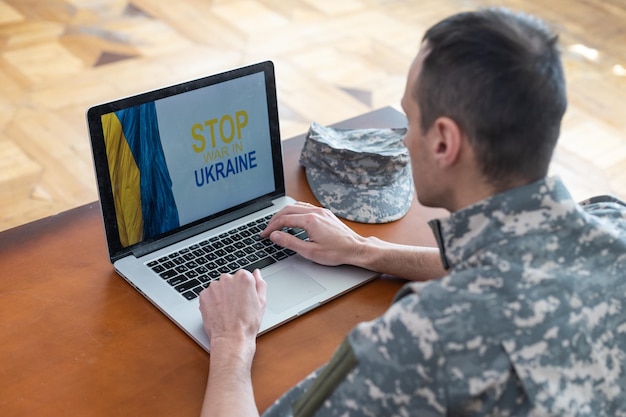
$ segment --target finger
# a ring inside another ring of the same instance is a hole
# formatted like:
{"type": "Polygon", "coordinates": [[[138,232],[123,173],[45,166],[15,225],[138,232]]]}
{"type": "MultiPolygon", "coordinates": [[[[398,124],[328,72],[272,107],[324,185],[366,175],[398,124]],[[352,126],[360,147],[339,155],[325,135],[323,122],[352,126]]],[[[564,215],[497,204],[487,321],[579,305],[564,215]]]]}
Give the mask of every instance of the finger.
{"type": "Polygon", "coordinates": [[[234,282],[235,278],[237,281],[238,279],[237,284],[242,284],[246,286],[250,284],[254,284],[256,286],[255,278],[252,273],[245,269],[241,269],[237,271],[236,271],[234,275],[232,275],[233,279],[234,282]],[[246,282],[242,282],[238,280],[246,280],[246,282]]]}
{"type": "Polygon", "coordinates": [[[311,244],[311,242],[302,240],[294,236],[289,233],[280,231],[273,231],[269,237],[272,242],[282,247],[292,250],[296,252],[301,253],[306,250],[307,246],[311,244]]]}
{"type": "Polygon", "coordinates": [[[218,282],[224,282],[226,280],[233,278],[233,275],[226,273],[221,273],[220,276],[220,280],[219,278],[218,282]]]}
{"type": "Polygon", "coordinates": [[[199,295],[199,308],[201,311],[204,310],[203,306],[205,305],[209,296],[208,289],[208,287],[201,291],[201,292],[199,295]]]}
{"type": "Polygon", "coordinates": [[[261,237],[267,237],[272,231],[281,229],[283,227],[301,227],[297,225],[289,225],[284,223],[284,219],[289,216],[306,214],[314,211],[320,208],[308,203],[298,202],[296,203],[285,207],[276,213],[270,220],[267,226],[260,234],[261,237]]]}
{"type": "Polygon", "coordinates": [[[264,308],[265,305],[267,293],[267,283],[262,277],[260,270],[256,269],[253,271],[253,275],[256,281],[256,285],[257,293],[258,294],[264,308]]]}
{"type": "Polygon", "coordinates": [[[308,225],[313,222],[314,215],[311,211],[311,209],[302,208],[296,209],[289,213],[286,213],[272,219],[274,221],[269,223],[261,237],[268,237],[272,232],[280,230],[284,228],[292,228],[297,227],[308,231],[308,225]]]}

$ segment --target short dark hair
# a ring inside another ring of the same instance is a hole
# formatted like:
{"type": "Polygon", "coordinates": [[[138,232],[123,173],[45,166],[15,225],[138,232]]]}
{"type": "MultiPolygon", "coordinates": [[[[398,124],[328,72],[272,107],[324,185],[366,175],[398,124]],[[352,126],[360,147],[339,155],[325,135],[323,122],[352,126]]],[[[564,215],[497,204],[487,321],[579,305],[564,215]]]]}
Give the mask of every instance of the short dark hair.
{"type": "Polygon", "coordinates": [[[477,156],[482,173],[488,181],[497,187],[505,188],[510,181],[522,179],[532,181],[545,177],[560,131],[560,124],[567,105],[564,75],[557,44],[558,36],[550,31],[545,23],[534,17],[500,8],[488,8],[454,15],[438,23],[427,31],[423,40],[428,50],[413,95],[420,107],[422,127],[425,133],[439,116],[447,116],[454,120],[466,135],[477,156]]]}

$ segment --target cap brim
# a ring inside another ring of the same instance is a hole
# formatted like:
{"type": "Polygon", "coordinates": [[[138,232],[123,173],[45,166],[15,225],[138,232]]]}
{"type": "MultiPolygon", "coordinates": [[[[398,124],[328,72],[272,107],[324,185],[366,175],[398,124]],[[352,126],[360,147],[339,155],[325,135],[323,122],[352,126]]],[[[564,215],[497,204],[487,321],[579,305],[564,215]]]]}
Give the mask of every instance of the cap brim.
{"type": "Polygon", "coordinates": [[[397,180],[390,184],[379,186],[364,185],[360,186],[348,185],[338,182],[336,178],[326,170],[322,170],[308,166],[305,170],[309,185],[318,202],[338,216],[352,221],[364,223],[388,223],[402,218],[410,209],[413,199],[414,190],[410,165],[406,165],[397,180]]]}

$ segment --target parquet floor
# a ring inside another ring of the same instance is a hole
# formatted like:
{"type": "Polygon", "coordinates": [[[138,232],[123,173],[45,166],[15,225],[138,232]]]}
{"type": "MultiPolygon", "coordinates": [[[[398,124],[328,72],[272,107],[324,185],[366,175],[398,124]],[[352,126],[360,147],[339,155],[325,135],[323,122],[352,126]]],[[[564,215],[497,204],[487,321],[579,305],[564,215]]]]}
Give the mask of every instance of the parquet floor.
{"type": "Polygon", "coordinates": [[[448,14],[485,5],[498,4],[533,13],[553,23],[560,30],[570,103],[552,171],[562,177],[578,200],[599,193],[612,193],[626,199],[626,31],[626,0],[505,0],[498,2],[481,0],[189,0],[0,0],[0,231],[98,199],[97,195],[84,116],[89,105],[265,59],[272,59],[276,65],[282,134],[285,139],[306,130],[312,121],[327,124],[385,105],[398,106],[407,71],[425,29],[448,14]]]}

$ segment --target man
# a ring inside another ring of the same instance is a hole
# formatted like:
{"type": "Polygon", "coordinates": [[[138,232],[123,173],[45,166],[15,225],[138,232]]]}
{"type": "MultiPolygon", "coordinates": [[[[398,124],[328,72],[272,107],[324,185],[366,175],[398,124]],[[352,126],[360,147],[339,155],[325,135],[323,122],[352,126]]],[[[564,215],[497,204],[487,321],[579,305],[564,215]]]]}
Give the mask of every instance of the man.
{"type": "MultiPolygon", "coordinates": [[[[617,201],[599,198],[583,206],[574,203],[559,179],[545,178],[566,106],[564,79],[555,37],[539,20],[498,8],[452,16],[429,29],[410,69],[402,104],[409,123],[405,141],[410,153],[416,192],[421,204],[449,209],[451,217],[430,222],[439,244],[439,251],[393,244],[355,234],[328,211],[302,202],[287,208],[274,217],[262,235],[316,262],[331,265],[348,263],[418,281],[404,286],[386,313],[372,322],[362,323],[351,332],[328,365],[289,391],[267,413],[271,415],[423,415],[626,415],[626,206],[617,201]],[[304,243],[279,230],[284,226],[305,228],[311,240],[304,243]]],[[[201,294],[201,309],[212,347],[210,372],[203,412],[207,415],[256,415],[250,376],[256,334],[265,303],[265,284],[258,271],[227,276],[201,294]]]]}

